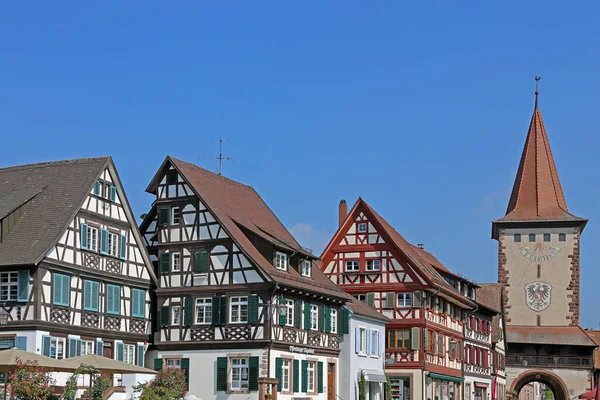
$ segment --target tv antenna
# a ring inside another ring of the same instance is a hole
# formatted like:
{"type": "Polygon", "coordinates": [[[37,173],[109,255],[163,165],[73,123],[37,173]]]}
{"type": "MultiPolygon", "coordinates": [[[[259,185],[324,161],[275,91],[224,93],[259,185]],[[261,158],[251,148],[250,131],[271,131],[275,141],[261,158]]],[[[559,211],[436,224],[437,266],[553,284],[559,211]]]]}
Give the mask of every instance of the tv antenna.
{"type": "Polygon", "coordinates": [[[232,143],[228,140],[224,140],[223,138],[221,138],[217,140],[213,140],[213,142],[218,142],[219,144],[219,156],[217,157],[201,157],[204,159],[209,159],[218,160],[219,162],[217,174],[222,175],[223,167],[223,161],[232,161],[234,160],[230,157],[224,157],[223,154],[223,143],[232,143]]]}

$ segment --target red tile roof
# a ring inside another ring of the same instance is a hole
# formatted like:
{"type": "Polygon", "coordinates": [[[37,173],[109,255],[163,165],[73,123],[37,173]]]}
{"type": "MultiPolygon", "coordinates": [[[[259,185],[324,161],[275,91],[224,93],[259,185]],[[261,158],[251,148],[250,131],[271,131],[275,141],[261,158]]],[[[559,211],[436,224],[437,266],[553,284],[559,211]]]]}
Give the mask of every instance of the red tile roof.
{"type": "Polygon", "coordinates": [[[505,217],[497,221],[543,220],[584,220],[571,214],[568,210],[546,132],[541,113],[536,107],[532,117],[511,196],[505,217]]]}
{"type": "Polygon", "coordinates": [[[348,296],[350,301],[346,304],[352,311],[358,315],[363,316],[374,319],[384,322],[389,322],[392,320],[380,313],[373,308],[351,296],[348,296]]]}
{"type": "Polygon", "coordinates": [[[595,342],[591,339],[581,327],[577,326],[549,327],[551,326],[512,326],[510,325],[506,327],[507,337],[507,343],[514,343],[543,344],[563,345],[586,346],[597,346],[595,342]]]}
{"type": "MultiPolygon", "coordinates": [[[[586,333],[596,344],[600,346],[600,331],[596,330],[585,330],[586,333]]],[[[596,347],[594,350],[594,368],[596,369],[600,369],[600,347],[596,347]]]]}

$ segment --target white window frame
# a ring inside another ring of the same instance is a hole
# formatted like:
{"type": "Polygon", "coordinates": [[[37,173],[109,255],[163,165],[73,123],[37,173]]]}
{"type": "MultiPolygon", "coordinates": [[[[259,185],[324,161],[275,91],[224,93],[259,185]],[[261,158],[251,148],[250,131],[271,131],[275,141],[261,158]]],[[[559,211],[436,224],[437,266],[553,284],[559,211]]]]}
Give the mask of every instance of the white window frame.
{"type": "Polygon", "coordinates": [[[307,393],[315,393],[315,381],[316,367],[316,363],[313,361],[308,361],[307,364],[307,393]]]}
{"type": "Polygon", "coordinates": [[[346,260],[345,263],[345,270],[351,272],[359,271],[360,269],[360,260],[346,260]]]}
{"type": "Polygon", "coordinates": [[[352,296],[357,299],[357,300],[366,304],[366,294],[356,294],[352,296]]]}
{"type": "Polygon", "coordinates": [[[371,357],[379,357],[379,345],[380,347],[379,338],[379,331],[374,329],[370,331],[371,337],[371,357]]]}
{"type": "Polygon", "coordinates": [[[196,324],[212,324],[212,318],[213,312],[212,307],[212,298],[196,298],[196,324]],[[200,318],[200,309],[203,309],[202,318],[200,318]]]}
{"type": "Polygon", "coordinates": [[[171,308],[171,325],[174,326],[179,326],[181,321],[181,306],[179,305],[172,305],[171,308]]]}
{"type": "Polygon", "coordinates": [[[287,254],[280,252],[276,252],[275,261],[275,265],[278,270],[287,271],[287,254]]]}
{"type": "Polygon", "coordinates": [[[305,277],[310,277],[311,275],[311,264],[312,264],[310,260],[303,260],[301,270],[301,275],[305,277]]]}
{"type": "Polygon", "coordinates": [[[359,355],[367,355],[367,328],[363,327],[359,327],[359,341],[360,339],[359,348],[359,355]]]}
{"type": "Polygon", "coordinates": [[[4,272],[0,273],[0,301],[18,301],[18,272],[14,271],[15,272],[4,272]]]}
{"type": "Polygon", "coordinates": [[[411,308],[413,303],[412,300],[412,292],[401,292],[397,294],[396,298],[397,302],[397,307],[400,308],[411,308]]]}
{"type": "Polygon", "coordinates": [[[318,330],[318,306],[316,305],[311,305],[310,314],[310,329],[313,330],[318,330]]]}
{"type": "Polygon", "coordinates": [[[381,260],[377,259],[369,259],[371,260],[366,260],[366,271],[381,271],[381,260]]]}
{"type": "Polygon", "coordinates": [[[52,336],[50,340],[50,357],[53,358],[58,359],[62,359],[66,358],[66,353],[67,349],[66,344],[66,338],[52,336]],[[63,345],[62,346],[62,351],[63,352],[59,353],[59,344],[63,345]],[[54,346],[54,355],[52,355],[52,349],[54,346]]]}
{"type": "Polygon", "coordinates": [[[337,333],[337,310],[335,309],[331,309],[330,314],[330,327],[331,333],[337,333]]]}
{"type": "Polygon", "coordinates": [[[131,364],[135,365],[135,359],[136,361],[135,352],[135,347],[137,347],[133,344],[123,344],[123,362],[128,363],[126,364],[131,364]]]}
{"type": "Polygon", "coordinates": [[[368,226],[367,223],[363,222],[359,222],[358,224],[357,222],[357,233],[367,233],[368,226]],[[361,230],[361,227],[363,227],[365,228],[361,230]]]}
{"type": "Polygon", "coordinates": [[[290,392],[291,370],[291,360],[289,359],[284,359],[286,358],[282,359],[282,369],[281,390],[283,392],[290,392]]]}
{"type": "Polygon", "coordinates": [[[249,359],[246,357],[236,358],[229,358],[230,368],[231,372],[229,385],[231,390],[245,391],[249,390],[249,359]],[[238,377],[234,381],[234,377],[237,373],[238,377]]]}
{"type": "Polygon", "coordinates": [[[288,326],[294,326],[294,314],[295,304],[293,300],[286,300],[286,321],[285,325],[288,326]]]}
{"type": "Polygon", "coordinates": [[[230,297],[229,302],[230,320],[229,318],[230,323],[248,323],[248,296],[237,296],[235,297],[230,297]]]}
{"type": "Polygon", "coordinates": [[[108,236],[107,240],[108,246],[108,255],[114,257],[118,257],[119,255],[119,235],[113,232],[109,231],[108,232],[108,236]]]}
{"type": "Polygon", "coordinates": [[[95,354],[94,349],[94,347],[95,341],[86,340],[82,340],[81,345],[81,355],[95,354]]]}
{"type": "Polygon", "coordinates": [[[174,206],[172,207],[171,208],[171,225],[180,225],[181,221],[181,208],[178,206],[174,206]]]}
{"type": "Polygon", "coordinates": [[[98,252],[98,246],[99,232],[98,228],[91,226],[87,225],[87,248],[89,251],[98,252]]]}
{"type": "Polygon", "coordinates": [[[181,252],[180,252],[174,251],[176,252],[171,252],[171,260],[172,272],[180,272],[181,270],[181,252]]]}
{"type": "Polygon", "coordinates": [[[166,358],[165,361],[165,368],[170,369],[181,369],[181,358],[166,358]]]}

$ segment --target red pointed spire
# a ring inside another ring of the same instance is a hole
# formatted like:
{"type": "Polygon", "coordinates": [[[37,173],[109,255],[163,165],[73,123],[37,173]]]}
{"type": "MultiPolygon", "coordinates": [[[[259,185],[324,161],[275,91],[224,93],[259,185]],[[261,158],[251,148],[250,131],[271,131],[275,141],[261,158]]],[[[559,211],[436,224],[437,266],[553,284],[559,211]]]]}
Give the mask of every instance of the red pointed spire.
{"type": "MultiPolygon", "coordinates": [[[[559,220],[578,218],[569,213],[548,139],[541,113],[538,107],[538,92],[536,83],[536,97],[535,106],[524,148],[506,214],[503,220],[510,219],[519,220],[542,219],[561,219],[559,220]]],[[[536,76],[536,81],[540,80],[536,76]]]]}

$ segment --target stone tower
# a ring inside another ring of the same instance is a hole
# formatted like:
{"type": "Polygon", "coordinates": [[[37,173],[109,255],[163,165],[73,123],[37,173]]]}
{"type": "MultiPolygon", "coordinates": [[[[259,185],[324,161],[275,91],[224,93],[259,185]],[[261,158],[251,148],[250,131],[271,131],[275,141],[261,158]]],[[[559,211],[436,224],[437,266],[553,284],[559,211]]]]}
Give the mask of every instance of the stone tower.
{"type": "Polygon", "coordinates": [[[503,284],[503,304],[506,324],[524,326],[575,326],[579,325],[580,269],[580,236],[588,220],[572,215],[568,210],[538,104],[536,90],[536,103],[505,217],[493,221],[492,237],[498,241],[498,281],[503,284]]]}

